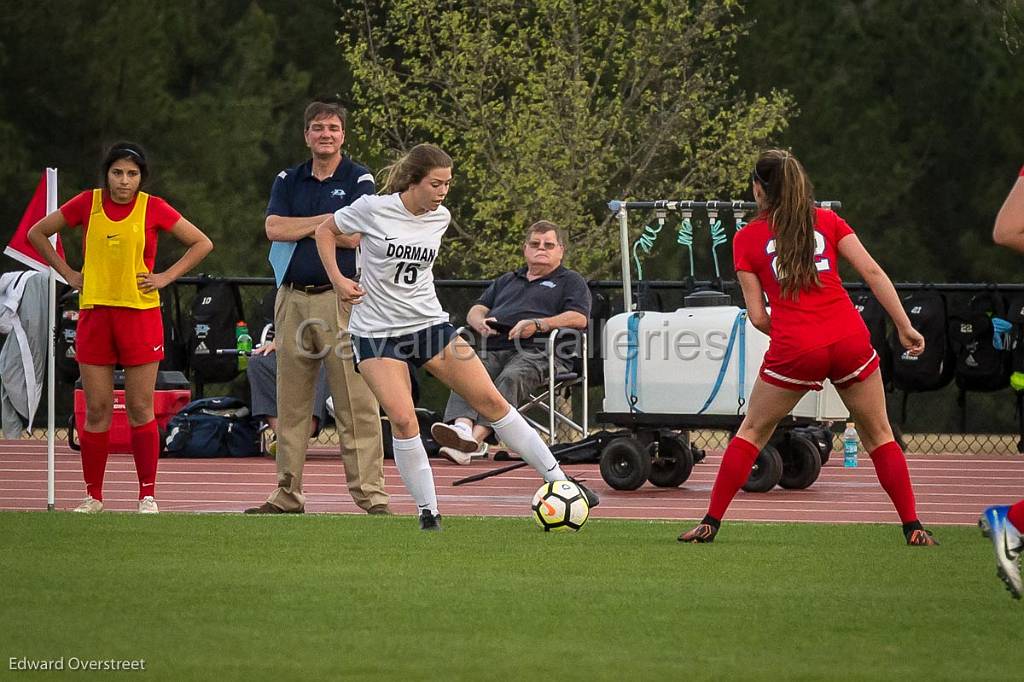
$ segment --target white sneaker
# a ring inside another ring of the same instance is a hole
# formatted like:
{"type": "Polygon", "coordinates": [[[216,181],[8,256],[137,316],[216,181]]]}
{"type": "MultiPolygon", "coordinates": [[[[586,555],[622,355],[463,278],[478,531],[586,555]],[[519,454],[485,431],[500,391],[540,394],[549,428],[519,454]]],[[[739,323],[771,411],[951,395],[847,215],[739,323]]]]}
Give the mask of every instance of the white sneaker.
{"type": "Polygon", "coordinates": [[[431,434],[433,438],[439,445],[466,453],[473,453],[479,450],[480,445],[472,436],[472,430],[461,424],[453,425],[438,422],[431,425],[431,434]]]}
{"type": "Polygon", "coordinates": [[[138,501],[138,513],[143,514],[157,514],[159,511],[157,504],[153,496],[147,496],[138,501]]]}
{"type": "Polygon", "coordinates": [[[466,452],[450,447],[444,447],[440,448],[439,453],[448,460],[459,465],[467,465],[471,463],[473,459],[485,457],[488,451],[488,447],[486,443],[480,443],[475,452],[466,452]]]}
{"type": "Polygon", "coordinates": [[[92,514],[101,512],[103,509],[103,504],[101,501],[97,500],[90,496],[87,496],[72,512],[92,514]]]}

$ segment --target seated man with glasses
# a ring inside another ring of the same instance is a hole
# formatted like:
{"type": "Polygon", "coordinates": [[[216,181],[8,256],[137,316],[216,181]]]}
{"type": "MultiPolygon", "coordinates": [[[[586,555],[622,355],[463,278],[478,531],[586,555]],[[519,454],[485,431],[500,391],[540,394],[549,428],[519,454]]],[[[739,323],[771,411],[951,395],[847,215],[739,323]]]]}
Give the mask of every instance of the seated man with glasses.
{"type": "MultiPolygon", "coordinates": [[[[561,265],[566,244],[562,230],[549,221],[538,221],[528,228],[524,245],[525,266],[502,275],[493,282],[467,313],[467,325],[473,330],[479,355],[500,393],[513,406],[522,404],[532,390],[545,381],[548,362],[545,346],[550,332],[554,328],[587,329],[592,297],[582,275],[561,265]]],[[[460,448],[441,447],[441,455],[458,464],[468,464],[473,458],[486,455],[487,447],[485,440],[493,430],[458,394],[451,392],[444,418],[463,434],[463,442],[460,448]]],[[[556,352],[556,371],[568,371],[570,366],[568,354],[556,352]]]]}

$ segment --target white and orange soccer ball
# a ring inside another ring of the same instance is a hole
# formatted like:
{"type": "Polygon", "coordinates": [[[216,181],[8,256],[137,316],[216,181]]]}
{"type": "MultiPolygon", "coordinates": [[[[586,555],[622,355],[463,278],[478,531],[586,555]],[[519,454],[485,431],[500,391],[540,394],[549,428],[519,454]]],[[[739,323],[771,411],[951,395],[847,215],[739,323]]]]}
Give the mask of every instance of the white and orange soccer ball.
{"type": "Polygon", "coordinates": [[[543,484],[534,495],[531,505],[534,520],[545,531],[579,531],[589,518],[589,506],[583,493],[575,483],[567,480],[562,480],[543,484]]]}

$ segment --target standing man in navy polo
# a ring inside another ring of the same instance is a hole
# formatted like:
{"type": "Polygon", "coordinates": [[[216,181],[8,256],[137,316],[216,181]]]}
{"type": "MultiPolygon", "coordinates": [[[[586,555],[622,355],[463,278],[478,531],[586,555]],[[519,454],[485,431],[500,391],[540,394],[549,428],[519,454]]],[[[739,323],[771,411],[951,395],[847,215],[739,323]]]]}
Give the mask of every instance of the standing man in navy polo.
{"type": "MultiPolygon", "coordinates": [[[[279,287],[275,304],[278,412],[277,469],[278,487],[263,505],[245,510],[253,514],[303,513],[305,505],[302,477],[309,439],[314,389],[321,363],[325,364],[341,441],[341,454],[350,494],[357,505],[371,514],[390,514],[383,472],[383,447],[378,403],[360,375],[355,372],[347,329],[351,309],[349,305],[339,306],[313,240],[314,229],[336,210],[375,190],[372,173],[341,153],[345,137],[346,112],[340,105],[313,101],[304,112],[304,136],[313,158],[300,165],[281,172],[275,180],[266,212],[265,230],[272,243],[269,257],[279,287]]],[[[356,250],[339,246],[336,251],[338,265],[345,277],[356,277],[356,250]]]]}
{"type": "MultiPolygon", "coordinates": [[[[526,266],[504,274],[494,281],[467,313],[467,322],[480,340],[479,355],[500,393],[513,406],[521,405],[530,392],[545,380],[548,364],[547,354],[543,345],[553,328],[587,329],[591,307],[591,296],[585,280],[580,274],[562,266],[566,240],[561,229],[551,222],[542,220],[527,228],[523,249],[526,266]]],[[[464,448],[441,447],[441,455],[458,464],[468,464],[473,456],[486,453],[486,439],[493,430],[457,393],[451,392],[444,419],[463,433],[464,448]]],[[[571,362],[565,354],[555,353],[556,371],[568,371],[571,362]]]]}

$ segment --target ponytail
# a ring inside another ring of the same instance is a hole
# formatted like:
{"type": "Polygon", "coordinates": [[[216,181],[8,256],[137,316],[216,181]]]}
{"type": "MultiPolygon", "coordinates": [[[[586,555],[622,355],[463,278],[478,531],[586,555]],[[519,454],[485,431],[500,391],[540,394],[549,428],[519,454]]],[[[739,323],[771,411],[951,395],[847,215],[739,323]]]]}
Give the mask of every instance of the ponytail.
{"type": "Polygon", "coordinates": [[[798,160],[789,151],[773,149],[765,151],[758,159],[753,172],[754,179],[764,191],[762,214],[769,222],[775,237],[776,253],[776,270],[783,298],[797,299],[800,291],[815,286],[821,286],[814,260],[815,240],[814,235],[815,217],[813,187],[804,169],[798,160]]]}
{"type": "Polygon", "coordinates": [[[437,168],[451,168],[453,164],[451,157],[436,145],[424,143],[418,144],[392,164],[382,169],[378,174],[384,178],[381,190],[382,194],[400,193],[405,191],[410,186],[418,183],[432,171],[437,168]]]}

